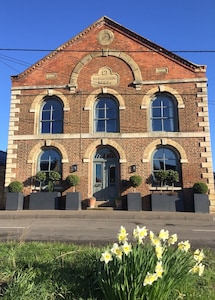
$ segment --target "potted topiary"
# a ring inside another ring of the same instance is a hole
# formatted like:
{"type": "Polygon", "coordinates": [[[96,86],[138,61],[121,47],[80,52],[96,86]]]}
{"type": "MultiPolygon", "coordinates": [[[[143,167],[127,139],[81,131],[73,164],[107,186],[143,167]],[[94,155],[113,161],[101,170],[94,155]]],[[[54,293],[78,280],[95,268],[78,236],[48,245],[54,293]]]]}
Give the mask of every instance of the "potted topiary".
{"type": "Polygon", "coordinates": [[[194,211],[197,213],[209,213],[209,209],[210,203],[208,196],[208,187],[206,183],[202,182],[197,182],[193,184],[194,202],[194,211]]]}
{"type": "Polygon", "coordinates": [[[23,183],[18,181],[12,181],[8,186],[8,191],[6,197],[6,210],[23,210],[24,195],[23,194],[23,183]]]}
{"type": "Polygon", "coordinates": [[[65,181],[66,183],[66,188],[68,188],[72,187],[73,189],[73,191],[71,192],[67,192],[66,195],[65,209],[68,210],[81,210],[81,203],[82,199],[81,194],[80,192],[76,192],[76,186],[80,183],[80,179],[78,175],[74,174],[71,174],[67,176],[65,181]]]}
{"type": "Polygon", "coordinates": [[[56,191],[55,190],[55,186],[57,182],[61,179],[61,176],[59,172],[55,171],[51,171],[48,173],[43,171],[39,171],[36,175],[35,177],[35,181],[39,182],[39,192],[35,193],[35,192],[30,194],[29,207],[30,210],[41,210],[39,209],[47,210],[51,210],[55,209],[59,207],[59,201],[61,194],[60,192],[56,191]]]}
{"type": "Polygon", "coordinates": [[[184,210],[183,199],[182,194],[174,190],[174,184],[179,181],[179,175],[178,171],[170,169],[171,170],[159,170],[154,173],[154,177],[157,182],[159,183],[159,187],[156,187],[157,190],[151,194],[151,206],[153,211],[182,211],[184,210]]]}
{"type": "Polygon", "coordinates": [[[141,185],[142,181],[142,177],[138,175],[132,175],[129,180],[130,184],[133,188],[133,192],[127,194],[127,206],[128,210],[137,211],[141,211],[142,209],[142,202],[141,193],[137,192],[136,193],[136,188],[141,185]]]}

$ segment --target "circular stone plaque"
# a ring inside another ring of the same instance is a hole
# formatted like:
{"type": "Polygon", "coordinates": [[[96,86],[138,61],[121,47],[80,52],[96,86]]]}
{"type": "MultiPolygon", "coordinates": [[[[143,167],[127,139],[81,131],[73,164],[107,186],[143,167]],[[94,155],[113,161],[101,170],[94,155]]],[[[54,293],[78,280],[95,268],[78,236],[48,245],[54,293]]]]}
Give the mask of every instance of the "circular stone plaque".
{"type": "Polygon", "coordinates": [[[99,43],[102,45],[107,45],[111,44],[114,38],[114,35],[112,31],[108,30],[103,30],[101,31],[100,31],[97,38],[99,43]]]}

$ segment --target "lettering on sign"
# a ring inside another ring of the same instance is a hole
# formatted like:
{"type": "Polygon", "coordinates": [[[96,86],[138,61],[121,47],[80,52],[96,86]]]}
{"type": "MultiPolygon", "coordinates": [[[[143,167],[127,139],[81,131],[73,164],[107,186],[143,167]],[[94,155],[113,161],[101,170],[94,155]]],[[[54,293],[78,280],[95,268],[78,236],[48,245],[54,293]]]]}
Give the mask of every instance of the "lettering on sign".
{"type": "Polygon", "coordinates": [[[100,68],[97,74],[93,74],[91,78],[91,84],[93,87],[104,86],[117,86],[119,83],[119,78],[120,78],[119,74],[115,73],[112,72],[111,68],[107,67],[103,67],[101,68],[100,68]]]}

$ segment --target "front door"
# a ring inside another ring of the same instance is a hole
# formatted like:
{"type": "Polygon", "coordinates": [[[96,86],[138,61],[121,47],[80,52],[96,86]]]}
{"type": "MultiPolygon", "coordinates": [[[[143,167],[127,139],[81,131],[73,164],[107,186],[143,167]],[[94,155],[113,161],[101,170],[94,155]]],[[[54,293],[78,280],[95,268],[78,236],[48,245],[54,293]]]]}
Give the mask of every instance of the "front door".
{"type": "Polygon", "coordinates": [[[113,201],[118,195],[118,189],[119,167],[119,159],[117,154],[112,148],[108,147],[100,147],[96,152],[94,156],[93,167],[93,194],[97,200],[106,200],[113,201]]]}

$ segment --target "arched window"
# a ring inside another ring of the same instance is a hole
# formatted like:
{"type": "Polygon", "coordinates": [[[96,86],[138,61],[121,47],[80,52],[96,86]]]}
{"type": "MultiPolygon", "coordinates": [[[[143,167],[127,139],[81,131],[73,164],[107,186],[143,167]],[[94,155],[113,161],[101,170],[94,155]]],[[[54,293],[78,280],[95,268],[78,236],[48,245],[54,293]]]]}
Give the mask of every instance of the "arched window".
{"type": "Polygon", "coordinates": [[[177,171],[179,175],[179,179],[181,177],[180,174],[181,173],[180,170],[179,157],[177,153],[173,150],[168,147],[160,147],[156,149],[153,154],[153,163],[152,170],[154,182],[156,177],[156,172],[160,171],[161,170],[167,171],[170,170],[177,171]]]}
{"type": "Polygon", "coordinates": [[[171,132],[178,131],[178,119],[177,112],[176,103],[175,99],[166,93],[159,93],[152,99],[151,106],[151,127],[152,131],[167,131],[171,132]]]}
{"type": "Polygon", "coordinates": [[[119,132],[119,109],[117,101],[113,98],[107,95],[108,96],[103,96],[98,98],[95,102],[94,111],[94,131],[97,132],[119,132]]]}
{"type": "Polygon", "coordinates": [[[46,97],[42,104],[41,108],[40,117],[40,133],[45,133],[49,134],[62,133],[63,131],[63,106],[61,101],[56,97],[46,97]]]}
{"type": "Polygon", "coordinates": [[[43,171],[47,173],[48,173],[51,171],[56,171],[60,173],[61,175],[62,171],[62,162],[61,164],[62,159],[61,155],[56,149],[49,147],[51,148],[44,148],[41,153],[38,160],[38,171],[43,171]]]}

